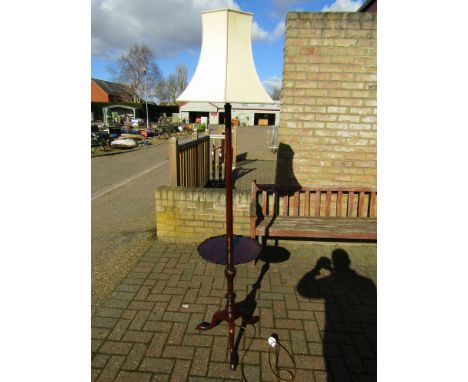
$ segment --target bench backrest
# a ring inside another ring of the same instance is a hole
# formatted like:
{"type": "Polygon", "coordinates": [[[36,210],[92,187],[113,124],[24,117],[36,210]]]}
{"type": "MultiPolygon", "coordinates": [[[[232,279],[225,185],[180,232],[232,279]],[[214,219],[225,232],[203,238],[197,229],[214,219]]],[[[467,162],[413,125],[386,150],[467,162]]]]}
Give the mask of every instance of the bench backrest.
{"type": "Polygon", "coordinates": [[[252,183],[252,204],[255,206],[257,215],[304,216],[327,217],[347,217],[370,218],[377,218],[377,193],[376,189],[360,187],[326,186],[295,188],[287,188],[281,187],[271,184],[257,184],[255,180],[252,183]]]}

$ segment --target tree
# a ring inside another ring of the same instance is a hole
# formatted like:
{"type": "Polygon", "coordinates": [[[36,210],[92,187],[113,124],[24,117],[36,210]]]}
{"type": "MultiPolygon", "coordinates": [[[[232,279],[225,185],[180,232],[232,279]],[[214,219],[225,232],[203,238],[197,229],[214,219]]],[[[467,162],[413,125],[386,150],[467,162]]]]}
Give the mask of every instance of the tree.
{"type": "Polygon", "coordinates": [[[133,97],[132,102],[140,102],[149,95],[147,89],[154,89],[161,79],[161,73],[157,64],[153,59],[153,54],[149,48],[143,44],[142,45],[134,44],[126,55],[122,55],[118,60],[115,68],[110,68],[110,70],[114,76],[114,81],[126,85],[133,97]],[[145,79],[146,81],[146,88],[145,85],[145,79]]]}
{"type": "Polygon", "coordinates": [[[281,88],[276,86],[272,88],[272,92],[271,95],[272,99],[276,101],[281,99],[281,88]]]}
{"type": "Polygon", "coordinates": [[[176,73],[175,75],[176,79],[177,96],[178,96],[184,91],[187,86],[187,68],[183,65],[177,65],[176,69],[176,73]]]}
{"type": "Polygon", "coordinates": [[[163,79],[157,84],[156,89],[156,94],[160,102],[167,102],[174,103],[179,95],[184,91],[187,85],[187,71],[186,66],[181,64],[176,67],[175,73],[168,76],[167,79],[163,79]]]}

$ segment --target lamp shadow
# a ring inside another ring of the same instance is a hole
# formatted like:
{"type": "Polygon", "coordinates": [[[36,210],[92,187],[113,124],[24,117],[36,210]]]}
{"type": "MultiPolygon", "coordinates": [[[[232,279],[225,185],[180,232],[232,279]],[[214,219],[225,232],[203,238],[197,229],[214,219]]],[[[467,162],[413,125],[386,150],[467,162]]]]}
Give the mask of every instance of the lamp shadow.
{"type": "MultiPolygon", "coordinates": [[[[260,273],[252,288],[243,301],[235,303],[245,314],[244,320],[248,321],[252,321],[257,305],[256,295],[258,290],[261,288],[261,283],[264,277],[270,268],[270,264],[283,262],[288,260],[290,256],[290,252],[283,247],[273,246],[268,246],[263,248],[256,262],[259,260],[263,262],[260,273]]],[[[245,330],[245,322],[242,323],[237,336],[234,349],[236,354],[238,354],[239,345],[245,330]]]]}
{"type": "MultiPolygon", "coordinates": [[[[313,269],[304,275],[297,285],[297,291],[303,297],[311,299],[323,299],[325,304],[324,321],[318,322],[321,333],[323,355],[326,363],[327,381],[336,381],[373,380],[377,380],[376,370],[377,366],[377,336],[376,329],[377,309],[376,286],[372,280],[360,275],[350,267],[351,263],[348,253],[342,249],[335,249],[331,255],[331,260],[325,256],[320,258],[313,269]],[[329,274],[320,278],[321,270],[325,270],[329,274]]],[[[311,319],[316,322],[318,318],[312,313],[311,319]]]]}
{"type": "Polygon", "coordinates": [[[301,185],[297,179],[294,173],[293,165],[294,159],[294,152],[290,145],[282,143],[279,143],[278,147],[277,156],[277,161],[275,175],[275,184],[278,186],[287,187],[293,190],[297,190],[301,189],[301,185]]]}

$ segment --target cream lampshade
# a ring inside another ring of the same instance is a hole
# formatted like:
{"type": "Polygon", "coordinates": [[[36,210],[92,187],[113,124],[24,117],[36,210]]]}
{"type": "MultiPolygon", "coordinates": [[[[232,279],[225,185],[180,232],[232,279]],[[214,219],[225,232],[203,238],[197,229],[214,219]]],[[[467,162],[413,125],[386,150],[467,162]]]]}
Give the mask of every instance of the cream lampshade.
{"type": "Polygon", "coordinates": [[[274,103],[265,90],[258,77],[252,55],[251,39],[253,14],[230,9],[221,9],[202,12],[202,46],[198,64],[195,72],[188,86],[178,98],[176,102],[218,102],[231,103],[235,102],[242,103],[274,103]]]}

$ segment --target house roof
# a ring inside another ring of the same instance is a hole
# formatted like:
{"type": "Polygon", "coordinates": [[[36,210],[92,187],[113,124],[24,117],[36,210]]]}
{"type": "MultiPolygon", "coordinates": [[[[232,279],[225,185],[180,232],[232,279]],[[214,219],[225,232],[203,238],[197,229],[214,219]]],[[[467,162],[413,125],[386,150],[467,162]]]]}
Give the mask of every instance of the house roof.
{"type": "Polygon", "coordinates": [[[356,12],[364,12],[369,8],[375,4],[375,10],[377,6],[377,0],[366,0],[356,12]]]}
{"type": "Polygon", "coordinates": [[[98,79],[92,78],[92,80],[108,94],[111,95],[122,95],[122,94],[126,95],[131,94],[128,89],[128,87],[122,84],[106,81],[98,79]]]}

